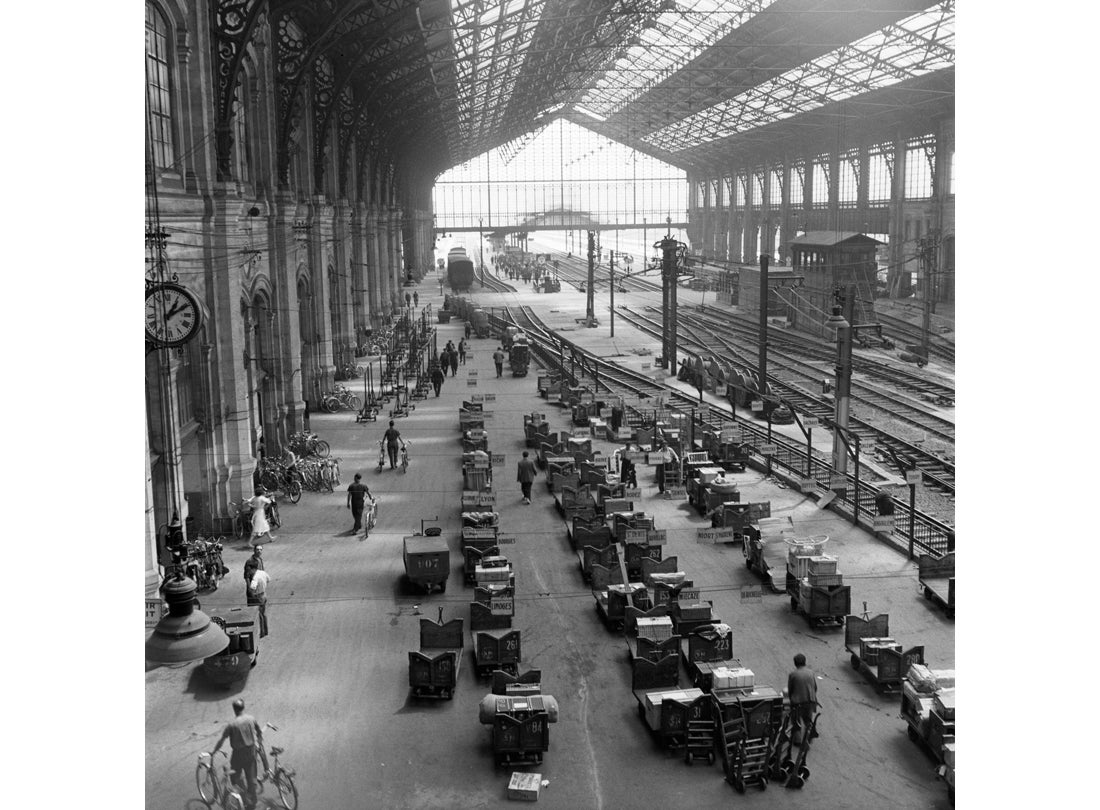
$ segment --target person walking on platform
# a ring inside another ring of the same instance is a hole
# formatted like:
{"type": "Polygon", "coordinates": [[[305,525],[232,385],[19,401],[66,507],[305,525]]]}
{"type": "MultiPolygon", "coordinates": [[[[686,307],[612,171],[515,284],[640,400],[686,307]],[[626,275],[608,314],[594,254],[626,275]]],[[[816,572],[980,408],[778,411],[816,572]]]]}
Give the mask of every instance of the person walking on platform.
{"type": "Polygon", "coordinates": [[[265,569],[264,563],[262,557],[263,546],[255,546],[252,556],[247,559],[244,568],[244,579],[246,586],[246,602],[250,605],[257,604],[254,600],[251,585],[252,580],[256,571],[265,569]]]}
{"type": "Polygon", "coordinates": [[[271,578],[265,569],[261,568],[256,570],[250,583],[249,588],[251,595],[247,603],[258,606],[260,639],[268,635],[268,623],[266,615],[266,607],[267,601],[266,590],[271,578]]]}
{"type": "Polygon", "coordinates": [[[437,364],[432,369],[430,378],[435,392],[435,396],[439,398],[441,387],[445,378],[445,376],[439,364],[437,364]]]}
{"type": "Polygon", "coordinates": [[[464,327],[464,335],[465,339],[469,340],[471,336],[472,332],[472,327],[470,322],[466,320],[464,327]]]}
{"type": "Polygon", "coordinates": [[[451,376],[453,377],[457,375],[457,370],[459,362],[459,352],[456,348],[452,347],[450,355],[450,364],[452,373],[451,376]]]}
{"type": "Polygon", "coordinates": [[[529,457],[528,451],[523,451],[522,457],[517,466],[517,481],[520,483],[524,504],[530,504],[532,486],[536,476],[536,469],[534,463],[529,457]]]}
{"type": "Polygon", "coordinates": [[[463,366],[466,362],[467,344],[465,339],[461,339],[458,346],[459,356],[460,361],[463,366]]]}
{"type": "Polygon", "coordinates": [[[269,543],[275,541],[276,537],[270,534],[270,525],[267,518],[266,507],[274,501],[267,497],[262,487],[255,487],[254,496],[248,503],[252,510],[252,533],[249,544],[255,546],[263,543],[262,537],[267,534],[269,543]]]}
{"type": "Polygon", "coordinates": [[[414,307],[419,308],[419,298],[418,291],[413,291],[413,303],[414,307]]]}
{"type": "MultiPolygon", "coordinates": [[[[791,708],[792,728],[798,727],[802,747],[810,744],[807,736],[818,706],[817,695],[816,675],[806,664],[806,657],[800,652],[794,656],[795,670],[789,673],[787,690],[791,708]]],[[[816,730],[810,738],[817,736],[816,730]]]]}
{"type": "Polygon", "coordinates": [[[225,740],[229,738],[231,749],[230,765],[233,778],[239,782],[242,774],[245,780],[245,794],[243,798],[246,810],[253,810],[257,802],[257,752],[262,761],[265,778],[269,775],[269,764],[264,746],[261,727],[254,717],[244,713],[245,703],[243,699],[237,698],[232,705],[235,716],[225,727],[220,738],[213,748],[212,754],[216,754],[225,740]]]}
{"type": "Polygon", "coordinates": [[[492,356],[496,369],[496,378],[502,378],[503,364],[505,357],[502,347],[498,347],[492,356]]]}
{"type": "Polygon", "coordinates": [[[400,440],[400,432],[396,430],[393,420],[390,420],[388,428],[384,434],[384,438],[389,459],[390,469],[395,469],[397,462],[398,451],[400,440]]]}
{"type": "Polygon", "coordinates": [[[362,475],[357,472],[354,476],[354,482],[347,488],[347,505],[353,514],[354,525],[351,534],[357,533],[361,527],[361,523],[364,510],[365,502],[366,497],[372,497],[368,486],[362,483],[362,475]]]}

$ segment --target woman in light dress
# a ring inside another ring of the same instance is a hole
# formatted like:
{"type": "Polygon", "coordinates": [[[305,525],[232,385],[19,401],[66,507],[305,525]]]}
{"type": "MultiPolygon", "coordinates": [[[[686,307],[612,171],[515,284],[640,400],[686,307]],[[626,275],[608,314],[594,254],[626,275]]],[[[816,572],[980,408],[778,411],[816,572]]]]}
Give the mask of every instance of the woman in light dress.
{"type": "Polygon", "coordinates": [[[266,512],[266,506],[274,501],[264,494],[263,488],[256,486],[254,496],[249,500],[249,504],[252,509],[252,534],[250,540],[252,546],[262,545],[265,541],[261,539],[264,535],[268,535],[267,542],[274,542],[276,538],[270,535],[270,527],[266,512]]]}

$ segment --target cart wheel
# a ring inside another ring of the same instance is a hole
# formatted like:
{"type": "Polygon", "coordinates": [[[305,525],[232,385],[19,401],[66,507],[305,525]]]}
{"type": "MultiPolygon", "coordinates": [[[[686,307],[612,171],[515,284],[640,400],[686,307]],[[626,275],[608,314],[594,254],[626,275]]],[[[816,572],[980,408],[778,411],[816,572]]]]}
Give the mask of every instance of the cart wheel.
{"type": "Polygon", "coordinates": [[[685,756],[685,761],[688,766],[692,766],[694,757],[691,751],[688,751],[685,756]]]}
{"type": "Polygon", "coordinates": [[[543,760],[543,758],[541,754],[537,754],[535,757],[535,765],[541,765],[543,760]]]}
{"type": "Polygon", "coordinates": [[[788,780],[785,787],[792,788],[800,789],[803,787],[804,781],[802,778],[797,775],[792,775],[788,780]]]}
{"type": "Polygon", "coordinates": [[[804,781],[808,780],[810,776],[810,770],[807,766],[803,765],[799,768],[798,774],[799,778],[804,781]]]}
{"type": "Polygon", "coordinates": [[[443,698],[449,700],[453,699],[453,690],[449,689],[443,690],[443,698]]]}
{"type": "Polygon", "coordinates": [[[761,777],[759,785],[761,791],[765,791],[768,786],[768,779],[765,777],[761,777]]]}
{"type": "Polygon", "coordinates": [[[860,665],[860,659],[858,655],[852,653],[851,660],[851,665],[853,668],[858,670],[860,665]]]}
{"type": "Polygon", "coordinates": [[[790,600],[790,608],[792,613],[797,612],[798,605],[798,601],[796,597],[792,596],[790,600]]]}
{"type": "Polygon", "coordinates": [[[745,563],[747,568],[751,570],[752,568],[752,563],[750,558],[746,558],[745,563]]]}
{"type": "Polygon", "coordinates": [[[440,584],[440,593],[445,593],[447,584],[446,581],[445,581],[440,584]]]}
{"type": "Polygon", "coordinates": [[[713,765],[715,761],[715,755],[712,749],[708,754],[708,765],[713,765]]]}
{"type": "Polygon", "coordinates": [[[742,794],[745,793],[745,785],[742,779],[736,776],[733,781],[733,785],[737,792],[742,794]]]}
{"type": "Polygon", "coordinates": [[[950,619],[954,619],[955,614],[954,608],[945,608],[945,613],[946,617],[950,619]]]}
{"type": "Polygon", "coordinates": [[[931,601],[933,597],[931,589],[929,587],[925,587],[923,592],[925,599],[931,601]]]}

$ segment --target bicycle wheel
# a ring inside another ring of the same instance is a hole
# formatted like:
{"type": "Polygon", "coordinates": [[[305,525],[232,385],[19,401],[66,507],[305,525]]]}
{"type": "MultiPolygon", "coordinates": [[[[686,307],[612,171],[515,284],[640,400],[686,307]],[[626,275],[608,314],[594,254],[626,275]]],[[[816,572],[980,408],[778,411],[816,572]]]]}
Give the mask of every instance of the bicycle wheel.
{"type": "Polygon", "coordinates": [[[286,490],[288,496],[292,503],[298,503],[302,494],[302,485],[295,479],[291,479],[288,483],[286,490]]]}
{"type": "Polygon", "coordinates": [[[347,402],[348,408],[353,410],[358,411],[362,408],[362,403],[360,398],[356,395],[352,395],[347,402]]]}
{"type": "Polygon", "coordinates": [[[324,458],[329,456],[331,451],[330,446],[325,440],[317,440],[313,449],[316,454],[321,457],[324,458]]]}
{"type": "Polygon", "coordinates": [[[273,528],[277,528],[281,527],[281,522],[277,503],[274,502],[270,504],[271,510],[271,518],[270,523],[273,528]]]}
{"type": "Polygon", "coordinates": [[[321,407],[325,412],[332,413],[339,409],[339,402],[335,397],[327,396],[322,398],[321,407]]]}
{"type": "Polygon", "coordinates": [[[238,539],[242,539],[245,534],[245,518],[243,513],[238,513],[233,522],[234,535],[238,539]]]}
{"type": "Polygon", "coordinates": [[[216,772],[207,761],[200,761],[196,769],[196,784],[200,795],[203,801],[208,807],[213,806],[220,792],[216,772]]]}
{"type": "Polygon", "coordinates": [[[281,476],[277,473],[270,469],[264,471],[260,477],[260,484],[265,490],[272,491],[280,489],[281,480],[281,476]]]}
{"type": "Polygon", "coordinates": [[[291,775],[280,767],[274,774],[273,779],[279,795],[280,802],[285,810],[296,810],[298,803],[298,791],[291,775]]]}

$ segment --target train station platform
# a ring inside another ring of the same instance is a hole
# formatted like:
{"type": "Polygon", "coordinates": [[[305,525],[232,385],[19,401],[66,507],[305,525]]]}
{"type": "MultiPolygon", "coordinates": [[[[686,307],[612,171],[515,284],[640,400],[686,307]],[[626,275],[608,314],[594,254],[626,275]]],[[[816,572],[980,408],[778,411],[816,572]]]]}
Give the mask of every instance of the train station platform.
{"type": "MultiPolygon", "coordinates": [[[[568,426],[568,414],[536,396],[537,367],[525,377],[496,377],[491,357],[497,341],[474,338],[465,366],[395,425],[412,444],[410,470],[375,472],[378,443],[388,419],[357,425],[353,412],[312,415],[311,425],[341,459],[342,485],[335,493],[305,493],[299,505],[282,504],[282,527],[263,553],[269,575],[269,635],[260,642],[259,662],[246,681],[228,690],[208,686],[196,665],[146,672],[146,792],[166,808],[198,806],[193,776],[197,753],[211,748],[239,695],[261,722],[271,721],[281,730],[265,734],[266,743],[284,747],[283,761],[296,769],[302,807],[456,808],[512,806],[505,794],[510,772],[493,766],[488,727],[478,724],[478,703],[490,687],[474,677],[470,650],[465,650],[454,700],[429,702],[409,698],[407,653],[418,648],[419,618],[468,619],[472,590],[463,587],[459,546],[462,476],[458,409],[473,394],[494,394],[486,424],[491,452],[505,457],[493,474],[501,532],[518,538],[504,553],[514,562],[517,594],[514,626],[522,631],[522,670],[540,668],[544,692],[560,702],[560,720],[550,728],[551,747],[538,771],[547,782],[538,801],[541,807],[602,810],[631,805],[718,807],[737,801],[719,766],[687,765],[658,748],[637,715],[624,641],[601,624],[543,476],[536,481],[531,505],[523,504],[514,470],[524,448],[523,415],[544,412],[554,431],[568,426]],[[450,587],[428,597],[403,582],[402,541],[422,523],[440,525],[450,550],[450,587]],[[352,534],[345,490],[357,470],[380,501],[379,522],[368,538],[352,534]]],[[[896,698],[879,696],[849,662],[842,631],[812,628],[746,567],[740,546],[697,542],[697,530],[710,525],[684,502],[667,500],[657,490],[653,468],[638,465],[641,497],[634,503],[668,533],[665,550],[734,629],[734,654],[761,684],[784,689],[794,653],[805,653],[818,678],[823,720],[808,763],[813,775],[802,791],[767,791],[767,805],[783,809],[814,805],[856,808],[947,808],[947,793],[928,756],[908,739],[896,698]]],[[[920,596],[915,563],[804,496],[752,470],[733,475],[745,501],[770,501],[773,515],[790,517],[798,534],[829,535],[828,547],[852,589],[853,612],[889,613],[890,633],[907,646],[923,644],[932,667],[954,667],[954,624],[920,596]]],[[[578,329],[574,318],[583,316],[583,294],[536,294],[520,282],[516,294],[471,293],[483,307],[530,302],[552,327],[566,330],[579,344],[640,370],[660,352],[617,322],[614,339],[606,328],[578,329]]],[[[229,540],[224,558],[231,571],[217,591],[201,595],[203,608],[243,605],[246,543],[229,540]]],[[[429,275],[416,288],[422,305],[442,305],[437,277],[429,275]]],[[[439,345],[462,338],[462,321],[437,325],[439,345]]],[[[594,439],[593,445],[609,456],[617,445],[594,439]]]]}

